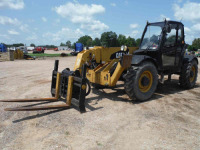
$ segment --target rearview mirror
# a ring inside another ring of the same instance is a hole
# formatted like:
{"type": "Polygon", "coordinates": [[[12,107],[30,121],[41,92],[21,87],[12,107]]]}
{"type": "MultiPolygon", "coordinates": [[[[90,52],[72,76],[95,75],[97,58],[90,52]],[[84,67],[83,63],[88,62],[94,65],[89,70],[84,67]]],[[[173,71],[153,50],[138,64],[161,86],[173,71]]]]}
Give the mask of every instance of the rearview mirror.
{"type": "Polygon", "coordinates": [[[171,27],[168,23],[163,29],[164,32],[170,33],[171,31],[171,27]]]}

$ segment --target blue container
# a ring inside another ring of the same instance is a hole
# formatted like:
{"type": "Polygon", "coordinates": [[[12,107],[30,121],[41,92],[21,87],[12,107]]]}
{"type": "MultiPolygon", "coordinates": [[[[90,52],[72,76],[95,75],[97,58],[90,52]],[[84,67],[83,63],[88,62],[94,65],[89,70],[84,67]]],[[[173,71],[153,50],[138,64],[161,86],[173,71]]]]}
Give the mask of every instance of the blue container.
{"type": "Polygon", "coordinates": [[[84,46],[83,45],[82,43],[75,43],[75,52],[81,52],[82,51],[84,46]]]}
{"type": "Polygon", "coordinates": [[[6,52],[7,51],[7,47],[3,44],[0,44],[0,52],[6,52]]]}

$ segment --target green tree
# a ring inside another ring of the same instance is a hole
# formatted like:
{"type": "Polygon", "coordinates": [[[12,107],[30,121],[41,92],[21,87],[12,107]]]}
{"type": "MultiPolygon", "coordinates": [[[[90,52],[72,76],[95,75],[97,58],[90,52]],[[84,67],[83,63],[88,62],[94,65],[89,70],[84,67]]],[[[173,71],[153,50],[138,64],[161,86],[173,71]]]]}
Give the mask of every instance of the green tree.
{"type": "Polygon", "coordinates": [[[90,36],[86,35],[81,37],[80,37],[77,42],[77,43],[81,43],[85,46],[91,46],[90,43],[91,45],[92,38],[90,36]]]}
{"type": "Polygon", "coordinates": [[[35,47],[35,44],[31,43],[30,45],[31,47],[35,47]]]}
{"type": "Polygon", "coordinates": [[[12,45],[14,47],[24,46],[24,44],[22,43],[17,43],[12,45]]]}
{"type": "Polygon", "coordinates": [[[200,38],[195,39],[197,38],[195,38],[192,43],[192,46],[196,49],[200,49],[200,38]]]}
{"type": "Polygon", "coordinates": [[[57,48],[57,46],[53,45],[46,45],[43,47],[50,48],[57,48]]]}
{"type": "Polygon", "coordinates": [[[135,47],[136,46],[136,42],[134,38],[132,38],[129,36],[126,40],[126,46],[131,47],[135,47]]]}
{"type": "Polygon", "coordinates": [[[123,34],[119,34],[118,39],[117,38],[119,45],[119,46],[126,45],[127,41],[126,36],[122,35],[123,34]]]}
{"type": "Polygon", "coordinates": [[[192,45],[188,45],[188,48],[187,46],[188,51],[192,51],[193,49],[192,45]]]}
{"type": "Polygon", "coordinates": [[[65,44],[61,42],[60,45],[61,46],[67,46],[65,44]]]}
{"type": "Polygon", "coordinates": [[[72,49],[75,49],[75,41],[71,46],[72,49]]]}
{"type": "Polygon", "coordinates": [[[71,48],[71,41],[68,40],[66,43],[66,46],[68,46],[68,48],[71,48]]]}
{"type": "Polygon", "coordinates": [[[139,37],[136,41],[136,46],[139,47],[141,39],[139,37]]]}
{"type": "Polygon", "coordinates": [[[88,39],[86,43],[87,48],[88,47],[92,46],[92,41],[93,43],[92,39],[88,39]]]}
{"type": "Polygon", "coordinates": [[[101,42],[99,38],[95,38],[92,43],[93,46],[101,46],[101,42]]]}
{"type": "Polygon", "coordinates": [[[117,34],[115,32],[109,31],[111,32],[105,32],[101,34],[101,42],[103,46],[110,47],[115,47],[119,45],[117,39],[117,34]]]}

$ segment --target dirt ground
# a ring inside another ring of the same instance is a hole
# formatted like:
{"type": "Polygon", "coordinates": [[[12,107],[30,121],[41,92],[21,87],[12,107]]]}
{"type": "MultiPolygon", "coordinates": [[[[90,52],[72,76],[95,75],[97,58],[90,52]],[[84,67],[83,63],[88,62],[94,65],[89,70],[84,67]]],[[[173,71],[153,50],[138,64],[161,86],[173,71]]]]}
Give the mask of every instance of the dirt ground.
{"type": "MultiPolygon", "coordinates": [[[[5,112],[4,108],[31,104],[9,103],[0,103],[0,149],[5,150],[55,150],[64,150],[68,149],[79,150],[94,150],[98,149],[109,150],[145,150],[154,149],[158,150],[162,149],[173,150],[200,150],[200,75],[197,84],[194,89],[186,90],[181,89],[178,85],[178,81],[176,76],[172,76],[172,82],[164,85],[160,85],[152,98],[148,101],[141,103],[136,103],[129,100],[123,89],[123,82],[119,82],[116,88],[99,90],[93,89],[87,99],[87,112],[82,114],[75,109],[47,111],[23,112],[5,112]]],[[[55,59],[60,59],[59,71],[67,67],[73,69],[76,57],[64,57],[66,58],[47,58],[40,60],[19,60],[12,62],[0,62],[0,99],[31,98],[50,97],[51,77],[55,59]]]]}

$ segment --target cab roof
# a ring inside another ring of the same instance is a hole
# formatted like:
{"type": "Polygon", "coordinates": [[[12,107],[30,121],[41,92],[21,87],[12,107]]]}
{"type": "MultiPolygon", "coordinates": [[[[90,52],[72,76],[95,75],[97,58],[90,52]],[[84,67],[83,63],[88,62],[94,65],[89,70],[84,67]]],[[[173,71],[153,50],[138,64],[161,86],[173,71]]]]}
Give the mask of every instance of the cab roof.
{"type": "Polygon", "coordinates": [[[184,26],[181,22],[175,21],[166,21],[168,20],[160,22],[155,22],[151,23],[147,22],[147,25],[155,25],[156,27],[156,25],[160,26],[164,26],[166,23],[173,24],[177,24],[183,26],[184,26]]]}

